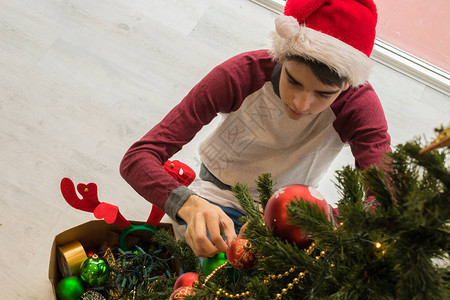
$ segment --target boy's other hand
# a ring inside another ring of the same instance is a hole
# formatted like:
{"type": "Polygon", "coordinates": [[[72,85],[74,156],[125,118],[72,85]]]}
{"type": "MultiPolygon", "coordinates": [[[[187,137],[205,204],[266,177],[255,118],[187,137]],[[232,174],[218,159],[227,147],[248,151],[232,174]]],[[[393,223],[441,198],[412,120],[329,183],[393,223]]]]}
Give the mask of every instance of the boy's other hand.
{"type": "Polygon", "coordinates": [[[236,237],[233,221],[229,218],[221,208],[196,195],[191,195],[178,211],[178,216],[182,218],[187,224],[185,239],[188,243],[197,257],[211,257],[221,252],[226,252],[228,246],[236,237]],[[222,238],[221,233],[225,235],[226,241],[222,238]],[[207,236],[207,229],[209,232],[210,240],[207,236]]]}

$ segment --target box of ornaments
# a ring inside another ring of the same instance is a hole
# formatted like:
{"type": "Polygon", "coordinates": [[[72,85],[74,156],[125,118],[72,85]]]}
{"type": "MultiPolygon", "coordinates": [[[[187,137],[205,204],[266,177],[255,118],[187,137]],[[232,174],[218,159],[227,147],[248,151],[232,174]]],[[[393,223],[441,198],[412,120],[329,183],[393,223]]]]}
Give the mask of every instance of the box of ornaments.
{"type": "Polygon", "coordinates": [[[55,298],[61,300],[84,299],[136,299],[140,295],[151,295],[156,282],[160,279],[174,277],[180,274],[180,269],[174,256],[168,251],[164,245],[167,240],[176,240],[173,226],[169,223],[159,223],[165,213],[153,205],[149,218],[146,222],[128,221],[119,211],[117,206],[104,202],[99,201],[97,193],[97,185],[93,183],[75,185],[70,178],[63,178],[60,186],[62,195],[66,202],[76,209],[92,213],[99,220],[91,221],[69,229],[57,235],[54,239],[51,250],[48,277],[52,284],[55,298]]]}
{"type": "MultiPolygon", "coordinates": [[[[159,279],[173,277],[179,275],[179,267],[176,261],[166,249],[153,240],[154,230],[148,224],[141,222],[131,222],[130,228],[120,229],[114,224],[109,224],[101,220],[94,220],[69,229],[55,236],[51,249],[48,276],[52,284],[55,299],[63,300],[82,299],[135,299],[137,295],[142,294],[151,295],[152,284],[159,279]]],[[[154,229],[158,231],[164,230],[173,237],[174,233],[172,224],[166,223],[160,223],[154,229]]]]}

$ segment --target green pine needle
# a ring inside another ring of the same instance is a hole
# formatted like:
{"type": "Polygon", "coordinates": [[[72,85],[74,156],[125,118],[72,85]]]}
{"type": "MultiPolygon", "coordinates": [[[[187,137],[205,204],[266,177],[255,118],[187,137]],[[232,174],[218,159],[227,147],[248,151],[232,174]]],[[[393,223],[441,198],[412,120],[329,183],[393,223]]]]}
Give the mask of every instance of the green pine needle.
{"type": "Polygon", "coordinates": [[[260,196],[260,200],[263,210],[264,210],[268,201],[272,195],[273,193],[273,188],[275,184],[272,180],[271,174],[269,173],[265,173],[261,175],[260,175],[257,180],[257,192],[258,190],[260,196]]]}
{"type": "Polygon", "coordinates": [[[185,272],[194,272],[198,273],[200,270],[200,260],[196,257],[194,253],[190,247],[184,239],[176,240],[172,234],[165,230],[158,230],[153,239],[160,245],[164,248],[168,250],[175,258],[179,264],[181,269],[185,272]]]}
{"type": "Polygon", "coordinates": [[[261,215],[258,205],[250,195],[249,191],[248,190],[248,186],[238,183],[236,185],[232,187],[232,190],[235,196],[238,200],[241,206],[247,213],[250,218],[259,218],[261,215]]]}

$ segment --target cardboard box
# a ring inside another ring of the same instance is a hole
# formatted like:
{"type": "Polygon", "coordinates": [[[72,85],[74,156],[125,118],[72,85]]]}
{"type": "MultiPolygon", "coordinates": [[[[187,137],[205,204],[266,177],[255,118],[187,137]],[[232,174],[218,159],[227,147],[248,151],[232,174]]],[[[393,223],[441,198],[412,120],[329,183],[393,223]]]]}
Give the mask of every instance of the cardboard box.
{"type": "MultiPolygon", "coordinates": [[[[52,246],[51,251],[49,265],[48,277],[52,284],[52,287],[55,299],[56,299],[55,289],[58,282],[63,278],[58,266],[57,257],[57,251],[58,247],[74,241],[79,241],[85,250],[90,249],[98,249],[103,242],[106,241],[111,231],[116,232],[120,234],[120,230],[115,224],[108,224],[102,220],[94,220],[69,229],[55,236],[52,246]]],[[[160,223],[157,227],[157,229],[163,229],[168,231],[174,235],[173,225],[169,223],[160,223]]],[[[135,235],[145,240],[150,240],[152,233],[137,231],[132,234],[135,235]]],[[[174,260],[173,265],[174,271],[179,275],[179,267],[174,260]]],[[[132,224],[143,224],[143,222],[137,222],[131,221],[132,224]]]]}

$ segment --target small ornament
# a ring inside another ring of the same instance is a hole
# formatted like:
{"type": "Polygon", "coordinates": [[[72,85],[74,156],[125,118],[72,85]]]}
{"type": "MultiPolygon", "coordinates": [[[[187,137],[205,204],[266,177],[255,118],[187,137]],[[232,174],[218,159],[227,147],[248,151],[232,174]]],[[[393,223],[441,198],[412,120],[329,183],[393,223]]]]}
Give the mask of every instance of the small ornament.
{"type": "Polygon", "coordinates": [[[309,247],[312,242],[307,233],[302,228],[289,224],[286,209],[287,204],[296,199],[302,199],[318,205],[318,206],[326,215],[330,219],[329,207],[322,195],[316,189],[305,185],[295,184],[287,186],[276,191],[268,201],[265,208],[264,219],[266,225],[273,235],[294,243],[300,248],[305,249],[309,247]]]}
{"type": "Polygon", "coordinates": [[[221,265],[227,261],[227,258],[225,257],[225,253],[219,253],[213,257],[207,258],[204,259],[202,267],[203,273],[203,275],[207,276],[208,275],[212,273],[217,267],[221,265]]]}
{"type": "Polygon", "coordinates": [[[116,260],[113,253],[112,254],[111,248],[107,248],[103,256],[103,258],[109,265],[112,268],[116,266],[116,260]]]}
{"type": "Polygon", "coordinates": [[[228,261],[233,267],[239,270],[245,270],[250,269],[256,265],[258,261],[256,257],[254,248],[248,240],[241,238],[236,238],[231,244],[228,248],[226,253],[228,261]]]}
{"type": "Polygon", "coordinates": [[[71,277],[62,278],[64,279],[60,280],[56,287],[56,291],[55,291],[58,299],[61,300],[77,300],[84,294],[85,290],[83,283],[80,279],[79,277],[73,276],[69,276],[71,277]]]}
{"type": "Polygon", "coordinates": [[[180,287],[173,292],[170,297],[169,300],[174,300],[183,299],[186,297],[184,296],[194,295],[195,293],[194,288],[192,287],[180,287]]]}
{"type": "Polygon", "coordinates": [[[188,272],[179,276],[174,285],[174,290],[176,290],[181,287],[196,287],[196,286],[198,283],[198,274],[194,272],[188,272]]]}
{"type": "Polygon", "coordinates": [[[106,299],[103,295],[98,292],[91,290],[89,290],[82,295],[80,299],[83,300],[106,300],[106,299]]]}
{"type": "Polygon", "coordinates": [[[91,257],[86,259],[81,266],[80,271],[80,278],[87,284],[93,287],[101,287],[105,283],[109,276],[110,271],[110,267],[108,263],[104,259],[100,258],[96,253],[91,257]]]}
{"type": "Polygon", "coordinates": [[[86,254],[88,258],[91,257],[96,254],[96,251],[92,249],[90,249],[86,251],[86,254]]]}

